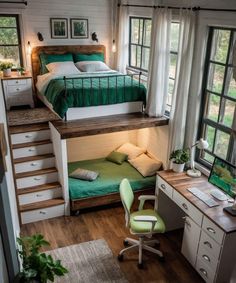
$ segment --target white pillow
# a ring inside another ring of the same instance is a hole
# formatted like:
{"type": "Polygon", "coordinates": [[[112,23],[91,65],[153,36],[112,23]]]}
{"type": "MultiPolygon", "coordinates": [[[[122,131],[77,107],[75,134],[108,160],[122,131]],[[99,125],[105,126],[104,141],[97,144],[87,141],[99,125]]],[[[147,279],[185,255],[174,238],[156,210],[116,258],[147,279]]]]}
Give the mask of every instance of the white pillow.
{"type": "Polygon", "coordinates": [[[81,61],[76,63],[75,64],[75,65],[80,71],[85,72],[94,72],[105,71],[109,71],[111,70],[104,62],[100,61],[81,61]]]}
{"type": "Polygon", "coordinates": [[[140,155],[134,159],[129,160],[129,162],[132,166],[138,170],[143,177],[151,176],[155,175],[157,171],[161,168],[162,164],[162,162],[157,160],[155,160],[149,157],[145,154],[142,154],[140,155]]]}
{"type": "Polygon", "coordinates": [[[128,155],[128,159],[133,159],[142,154],[143,153],[147,152],[146,151],[145,149],[138,147],[130,143],[125,143],[116,150],[117,151],[128,155]]]}
{"type": "Polygon", "coordinates": [[[47,68],[49,72],[59,75],[75,75],[81,73],[76,67],[74,63],[75,62],[67,61],[65,62],[55,62],[47,64],[46,67],[47,68]]]}

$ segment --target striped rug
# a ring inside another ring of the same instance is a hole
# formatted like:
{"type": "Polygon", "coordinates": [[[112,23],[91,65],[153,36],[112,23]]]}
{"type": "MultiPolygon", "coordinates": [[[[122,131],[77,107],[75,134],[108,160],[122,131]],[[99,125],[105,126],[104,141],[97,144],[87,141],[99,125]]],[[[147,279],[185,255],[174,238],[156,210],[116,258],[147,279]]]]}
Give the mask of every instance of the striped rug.
{"type": "Polygon", "coordinates": [[[66,247],[57,249],[48,252],[46,253],[51,254],[54,259],[60,259],[62,263],[69,271],[69,273],[62,277],[56,277],[55,283],[102,283],[106,282],[119,283],[128,283],[124,276],[109,247],[105,240],[100,239],[98,240],[92,241],[66,247]]]}

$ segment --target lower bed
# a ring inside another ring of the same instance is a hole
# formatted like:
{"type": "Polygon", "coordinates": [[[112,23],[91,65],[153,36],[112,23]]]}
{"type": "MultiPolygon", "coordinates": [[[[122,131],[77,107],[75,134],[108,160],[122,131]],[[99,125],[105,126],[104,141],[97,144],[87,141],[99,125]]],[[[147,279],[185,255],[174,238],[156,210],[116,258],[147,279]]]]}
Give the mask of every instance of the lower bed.
{"type": "Polygon", "coordinates": [[[69,174],[78,168],[86,169],[98,172],[100,174],[95,181],[86,181],[69,177],[69,190],[71,202],[71,209],[74,210],[83,209],[81,208],[89,207],[106,204],[115,202],[120,200],[119,195],[119,184],[123,178],[127,178],[130,182],[131,185],[134,192],[149,188],[154,188],[155,184],[156,176],[148,177],[144,177],[134,168],[127,162],[123,162],[123,165],[118,165],[103,158],[100,159],[90,160],[68,163],[68,172],[69,174]]]}

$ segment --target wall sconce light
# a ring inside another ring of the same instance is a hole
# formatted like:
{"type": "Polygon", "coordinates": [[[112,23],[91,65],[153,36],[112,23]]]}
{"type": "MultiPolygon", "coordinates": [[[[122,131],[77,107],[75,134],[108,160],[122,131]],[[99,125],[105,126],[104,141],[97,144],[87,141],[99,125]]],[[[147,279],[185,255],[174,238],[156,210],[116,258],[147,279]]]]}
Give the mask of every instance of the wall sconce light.
{"type": "Polygon", "coordinates": [[[92,40],[98,42],[98,40],[96,32],[93,32],[91,35],[92,40]]]}
{"type": "Polygon", "coordinates": [[[44,41],[43,35],[39,32],[38,31],[37,36],[39,41],[44,41]]]}
{"type": "Polygon", "coordinates": [[[30,41],[28,41],[27,46],[27,50],[26,51],[28,55],[30,55],[32,51],[32,47],[31,46],[30,41]]]}
{"type": "Polygon", "coordinates": [[[112,52],[115,53],[117,51],[116,46],[115,40],[113,40],[112,47],[112,52]]]}

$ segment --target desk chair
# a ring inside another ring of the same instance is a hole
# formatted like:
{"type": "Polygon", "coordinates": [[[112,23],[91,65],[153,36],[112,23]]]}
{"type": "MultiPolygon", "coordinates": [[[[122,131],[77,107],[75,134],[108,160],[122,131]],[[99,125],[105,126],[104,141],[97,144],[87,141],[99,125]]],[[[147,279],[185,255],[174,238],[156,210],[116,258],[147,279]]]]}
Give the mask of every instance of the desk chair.
{"type": "Polygon", "coordinates": [[[128,180],[124,178],[121,182],[119,187],[121,200],[125,210],[125,214],[126,226],[130,228],[130,233],[139,237],[139,241],[131,238],[127,238],[123,241],[125,246],[129,244],[132,245],[122,250],[121,250],[118,256],[118,260],[123,261],[123,253],[133,248],[139,248],[139,256],[138,267],[143,269],[142,256],[142,250],[144,249],[154,253],[158,255],[160,260],[165,260],[162,252],[152,247],[152,246],[156,244],[160,244],[158,240],[143,240],[146,238],[151,238],[153,234],[158,233],[165,233],[165,225],[163,221],[156,211],[152,209],[143,209],[144,204],[146,200],[156,200],[156,196],[146,195],[142,195],[138,197],[140,202],[138,211],[131,213],[130,210],[134,201],[134,196],[133,191],[128,180]]]}

